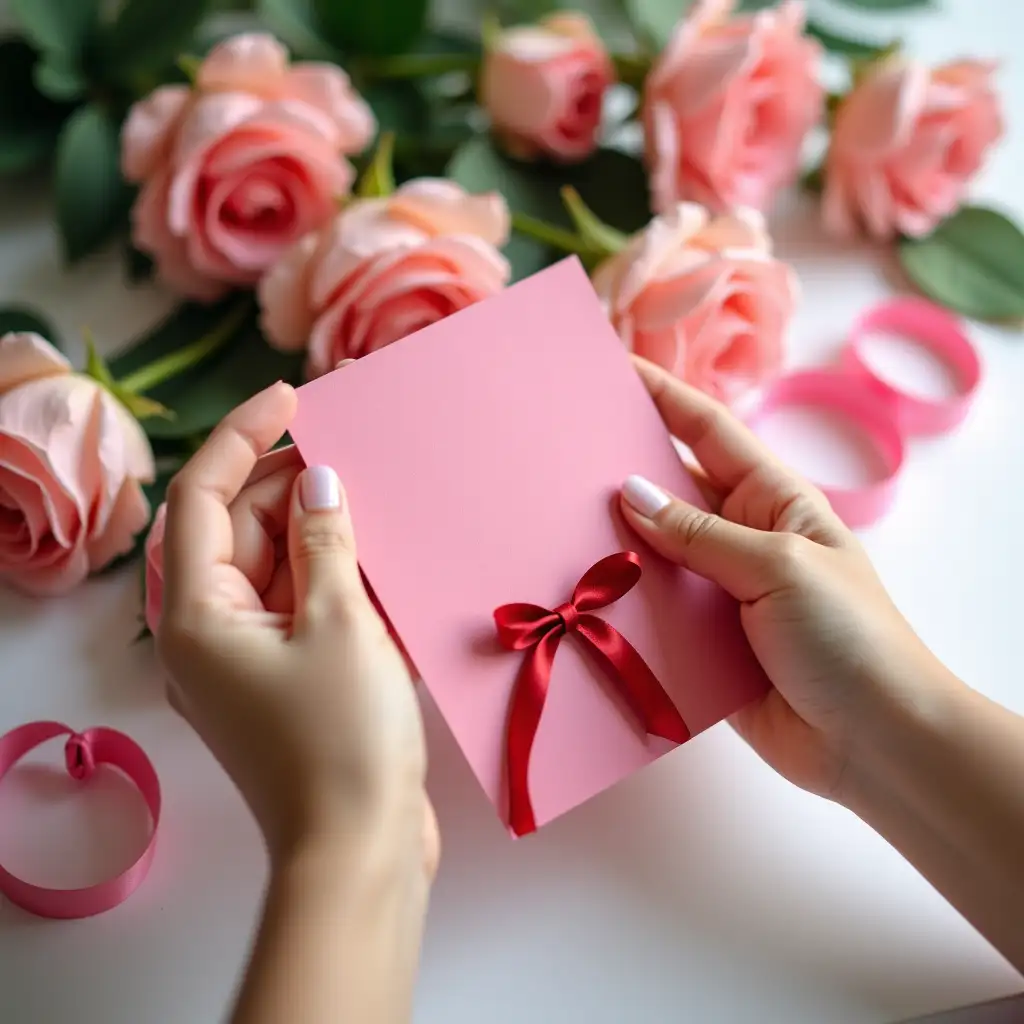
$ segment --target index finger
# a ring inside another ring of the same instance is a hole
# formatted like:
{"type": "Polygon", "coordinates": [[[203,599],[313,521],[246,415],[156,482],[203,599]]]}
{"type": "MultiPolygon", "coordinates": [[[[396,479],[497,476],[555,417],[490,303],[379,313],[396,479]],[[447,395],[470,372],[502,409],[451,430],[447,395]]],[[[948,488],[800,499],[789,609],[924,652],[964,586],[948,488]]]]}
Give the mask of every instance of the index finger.
{"type": "Polygon", "coordinates": [[[729,492],[754,470],[765,465],[782,465],[773,452],[744,424],[722,404],[695,388],[686,384],[663,369],[639,357],[634,357],[634,363],[670,432],[688,447],[705,471],[712,484],[729,492]]]}
{"type": "Polygon", "coordinates": [[[241,490],[260,457],[282,436],[294,415],[296,404],[295,391],[288,385],[280,382],[256,395],[233,411],[217,426],[203,446],[174,478],[167,492],[167,514],[164,550],[165,608],[171,614],[182,612],[198,599],[208,596],[213,568],[219,563],[230,564],[233,556],[233,535],[228,507],[241,490]]]}

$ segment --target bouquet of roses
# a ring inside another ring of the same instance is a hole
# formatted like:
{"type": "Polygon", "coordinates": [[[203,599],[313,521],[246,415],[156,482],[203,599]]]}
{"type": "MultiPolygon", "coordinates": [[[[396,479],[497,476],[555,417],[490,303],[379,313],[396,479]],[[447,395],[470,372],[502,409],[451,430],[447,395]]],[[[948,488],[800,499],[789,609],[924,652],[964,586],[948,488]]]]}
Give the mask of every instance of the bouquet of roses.
{"type": "MultiPolygon", "coordinates": [[[[963,59],[931,69],[902,53],[898,44],[851,39],[807,18],[799,0],[772,4],[698,0],[680,18],[677,2],[627,0],[609,23],[583,10],[483,12],[463,20],[475,33],[436,27],[426,0],[258,0],[254,9],[212,19],[207,0],[16,1],[22,33],[0,41],[0,174],[52,164],[57,225],[70,262],[122,236],[130,281],[150,276],[184,301],[172,315],[105,362],[90,343],[85,369],[73,369],[43,314],[17,307],[0,310],[0,579],[35,594],[61,593],[140,548],[171,475],[225,412],[277,378],[302,381],[381,348],[503,289],[568,252],[580,255],[624,345],[726,401],[778,374],[799,290],[792,270],[774,257],[764,218],[782,190],[798,184],[820,192],[822,224],[840,241],[861,234],[896,246],[909,279],[932,298],[970,316],[1003,321],[1024,318],[1024,237],[1001,213],[965,204],[966,189],[1003,131],[991,62],[963,59]],[[848,89],[830,95],[821,84],[823,63],[839,56],[848,68],[848,89]],[[829,136],[823,161],[807,170],[807,141],[824,128],[829,136]]],[[[159,614],[160,517],[150,535],[150,622],[159,614]]],[[[834,0],[851,7],[896,9],[921,5],[921,0],[834,0]]]]}

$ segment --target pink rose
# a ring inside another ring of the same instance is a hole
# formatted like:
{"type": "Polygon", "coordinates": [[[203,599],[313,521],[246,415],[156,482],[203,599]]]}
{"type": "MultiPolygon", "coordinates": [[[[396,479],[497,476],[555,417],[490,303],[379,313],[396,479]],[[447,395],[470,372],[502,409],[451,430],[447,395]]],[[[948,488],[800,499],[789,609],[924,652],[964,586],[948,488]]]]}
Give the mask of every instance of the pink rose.
{"type": "Polygon", "coordinates": [[[63,594],[132,546],[134,537],[148,522],[150,508],[139,483],[154,480],[154,459],[144,432],[126,408],[94,380],[73,373],[68,361],[39,335],[11,333],[0,339],[0,579],[32,594],[63,594]]]}
{"type": "Polygon", "coordinates": [[[157,511],[145,543],[145,618],[146,624],[151,633],[156,634],[162,614],[163,593],[164,540],[166,516],[166,504],[161,504],[157,511]]]}
{"type": "Polygon", "coordinates": [[[355,201],[322,230],[299,241],[261,281],[259,288],[263,330],[271,343],[284,350],[308,349],[308,375],[318,376],[334,368],[342,358],[359,358],[502,290],[511,275],[508,263],[496,249],[508,239],[509,215],[503,198],[495,193],[472,197],[450,180],[420,179],[406,183],[388,198],[355,201]]]}
{"type": "Polygon", "coordinates": [[[495,132],[512,155],[529,160],[541,154],[563,162],[582,160],[596,147],[605,90],[614,79],[614,68],[603,45],[585,14],[565,13],[543,18],[538,25],[513,28],[501,33],[495,45],[486,52],[481,77],[482,103],[490,115],[495,132]]]}
{"type": "Polygon", "coordinates": [[[269,35],[239,35],[215,47],[198,68],[194,88],[164,85],[132,108],[122,133],[122,168],[126,178],[142,186],[132,214],[134,243],[154,258],[160,275],[173,289],[190,298],[210,300],[225,292],[227,285],[250,285],[295,241],[333,216],[337,198],[348,193],[355,172],[343,155],[363,151],[376,130],[373,116],[340,69],[330,64],[300,63],[289,66],[285,49],[269,35]]]}
{"type": "Polygon", "coordinates": [[[975,61],[954,62],[931,71],[918,62],[896,58],[878,64],[846,97],[838,110],[826,162],[823,216],[826,229],[840,237],[850,237],[861,227],[878,240],[900,235],[923,236],[960,206],[968,181],[978,172],[990,148],[1003,134],[999,103],[990,81],[995,64],[975,61]]]}
{"type": "Polygon", "coordinates": [[[804,13],[802,4],[790,0],[776,8],[730,18],[733,0],[701,0],[680,24],[646,80],[643,108],[647,161],[654,209],[665,213],[679,200],[692,200],[719,211],[742,205],[765,211],[778,189],[792,181],[798,170],[803,140],[821,115],[823,92],[816,78],[820,57],[820,45],[803,35],[804,13]]]}
{"type": "Polygon", "coordinates": [[[592,281],[626,347],[715,397],[730,401],[743,390],[777,374],[782,365],[785,333],[797,299],[797,281],[790,267],[771,257],[771,245],[760,214],[747,208],[713,219],[697,204],[680,204],[655,219],[620,252],[599,265],[592,281]]]}

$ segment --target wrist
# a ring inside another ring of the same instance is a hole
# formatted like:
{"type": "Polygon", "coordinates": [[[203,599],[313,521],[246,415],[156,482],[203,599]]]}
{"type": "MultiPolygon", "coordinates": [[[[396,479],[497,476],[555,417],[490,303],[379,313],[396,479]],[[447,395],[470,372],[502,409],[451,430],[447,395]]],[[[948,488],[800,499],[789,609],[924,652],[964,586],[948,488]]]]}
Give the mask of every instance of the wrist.
{"type": "Polygon", "coordinates": [[[951,735],[965,701],[969,701],[974,692],[929,654],[911,678],[891,679],[871,688],[876,696],[856,727],[856,737],[851,744],[841,787],[836,796],[837,801],[861,816],[860,809],[871,803],[876,794],[898,792],[907,777],[921,771],[933,758],[941,757],[946,738],[951,735]]]}

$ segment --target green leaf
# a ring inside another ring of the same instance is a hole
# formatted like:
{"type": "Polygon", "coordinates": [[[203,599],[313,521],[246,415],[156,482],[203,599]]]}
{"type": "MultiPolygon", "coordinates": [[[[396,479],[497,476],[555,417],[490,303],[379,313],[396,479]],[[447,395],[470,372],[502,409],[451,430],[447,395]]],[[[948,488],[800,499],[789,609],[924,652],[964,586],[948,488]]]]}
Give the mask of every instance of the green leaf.
{"type": "Polygon", "coordinates": [[[805,33],[819,41],[826,50],[837,55],[852,59],[869,61],[877,59],[885,54],[889,49],[899,44],[893,42],[877,45],[863,40],[844,36],[824,27],[816,21],[809,19],[805,26],[805,33]]]}
{"type": "Polygon", "coordinates": [[[57,131],[44,127],[36,128],[11,127],[0,125],[0,175],[13,174],[28,170],[42,162],[53,149],[56,143],[57,131]]]}
{"type": "MultiPolygon", "coordinates": [[[[281,379],[299,382],[302,356],[280,353],[270,348],[257,331],[254,311],[245,325],[220,353],[145,393],[175,413],[173,419],[146,419],[142,427],[152,439],[181,439],[204,433],[217,424],[225,414],[263,388],[281,379]]],[[[184,304],[154,328],[139,338],[124,352],[109,361],[110,372],[119,381],[217,329],[238,303],[237,295],[212,306],[184,304]]]]}
{"type": "Polygon", "coordinates": [[[686,6],[677,0],[625,0],[625,8],[636,33],[655,50],[661,50],[667,43],[686,6]]]}
{"type": "Polygon", "coordinates": [[[209,6],[209,0],[126,0],[113,23],[102,32],[100,43],[104,73],[117,81],[130,80],[134,75],[172,62],[191,42],[198,26],[209,6]]]}
{"type": "Polygon", "coordinates": [[[899,244],[899,256],[904,270],[921,291],[936,301],[964,315],[982,320],[1007,321],[1024,319],[1024,235],[1014,223],[998,211],[982,207],[966,206],[941,224],[932,234],[922,239],[903,238],[899,244]]]}
{"type": "Polygon", "coordinates": [[[146,420],[142,426],[151,438],[181,438],[209,431],[229,412],[259,391],[280,380],[299,383],[303,359],[303,354],[282,353],[272,349],[255,329],[242,332],[222,354],[199,368],[154,389],[149,396],[171,409],[175,418],[146,420]]]}
{"type": "Polygon", "coordinates": [[[74,262],[104,243],[121,221],[128,205],[129,191],[120,176],[118,129],[107,112],[95,103],[77,109],[65,126],[58,142],[56,170],[56,193],[57,219],[67,260],[74,262]]]}
{"type": "Polygon", "coordinates": [[[30,41],[43,51],[61,53],[74,58],[81,54],[96,25],[100,0],[11,0],[11,7],[30,41]]]}
{"type": "Polygon", "coordinates": [[[19,305],[0,307],[0,337],[11,332],[31,332],[39,335],[59,349],[63,348],[60,337],[53,325],[33,310],[19,305]]]}
{"type": "Polygon", "coordinates": [[[422,91],[415,82],[402,80],[374,82],[363,91],[364,98],[375,114],[380,132],[392,131],[399,137],[420,133],[430,116],[429,104],[422,91]]]}
{"type": "Polygon", "coordinates": [[[866,11],[883,12],[891,12],[915,9],[934,8],[933,0],[838,0],[838,2],[847,7],[866,11]]]}
{"type": "Polygon", "coordinates": [[[296,57],[323,60],[337,60],[338,52],[322,38],[313,10],[313,0],[256,0],[256,10],[262,23],[284,42],[296,57]]]}
{"type": "Polygon", "coordinates": [[[21,38],[0,38],[0,174],[9,174],[26,170],[40,163],[53,152],[62,122],[68,115],[70,109],[67,105],[55,102],[40,93],[33,80],[41,59],[39,54],[21,38]]]}
{"type": "Polygon", "coordinates": [[[88,87],[88,83],[72,60],[63,54],[55,52],[44,56],[43,60],[35,67],[33,80],[40,93],[56,101],[68,101],[77,99],[84,95],[88,87]]]}
{"type": "Polygon", "coordinates": [[[237,301],[237,297],[229,297],[215,304],[207,305],[184,303],[153,327],[139,335],[120,352],[108,360],[108,365],[114,379],[121,380],[178,350],[215,330],[226,318],[237,301]]]}
{"type": "Polygon", "coordinates": [[[323,36],[336,47],[356,54],[385,55],[400,53],[410,48],[423,33],[429,4],[428,0],[313,0],[313,8],[323,36]]]}
{"type": "MultiPolygon", "coordinates": [[[[447,174],[470,192],[499,191],[504,195],[512,211],[525,214],[556,226],[572,229],[573,225],[559,193],[564,185],[572,186],[595,215],[616,230],[630,235],[645,225],[650,218],[645,171],[639,160],[614,150],[598,150],[587,162],[567,167],[521,163],[499,153],[488,139],[479,136],[459,148],[447,169],[447,174]]],[[[513,279],[518,280],[548,265],[556,255],[548,247],[533,239],[514,235],[504,251],[513,266],[513,279]]]]}
{"type": "Polygon", "coordinates": [[[394,133],[387,131],[379,134],[376,148],[368,165],[360,177],[356,187],[356,194],[361,198],[379,198],[393,195],[396,186],[393,167],[395,138],[394,133]]]}

